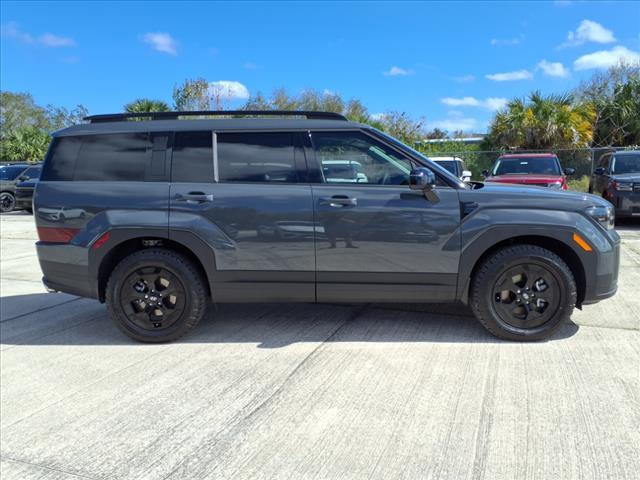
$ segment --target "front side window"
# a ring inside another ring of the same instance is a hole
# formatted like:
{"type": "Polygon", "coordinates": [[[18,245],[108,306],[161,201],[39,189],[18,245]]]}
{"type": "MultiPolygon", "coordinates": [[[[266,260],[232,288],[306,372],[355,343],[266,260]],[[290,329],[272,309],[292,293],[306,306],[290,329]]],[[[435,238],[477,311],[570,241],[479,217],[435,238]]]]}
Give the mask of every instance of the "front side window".
{"type": "Polygon", "coordinates": [[[0,168],[0,180],[10,181],[14,180],[25,170],[26,166],[4,166],[0,168]]]}
{"type": "Polygon", "coordinates": [[[409,177],[412,167],[411,162],[391,148],[360,132],[313,132],[312,137],[318,163],[325,183],[354,183],[388,185],[405,185],[409,183],[409,177]]]}
{"type": "Polygon", "coordinates": [[[266,133],[261,132],[253,133],[217,133],[217,152],[219,180],[223,182],[263,182],[267,183],[278,182],[294,182],[298,181],[294,155],[293,134],[280,132],[266,133]]]}

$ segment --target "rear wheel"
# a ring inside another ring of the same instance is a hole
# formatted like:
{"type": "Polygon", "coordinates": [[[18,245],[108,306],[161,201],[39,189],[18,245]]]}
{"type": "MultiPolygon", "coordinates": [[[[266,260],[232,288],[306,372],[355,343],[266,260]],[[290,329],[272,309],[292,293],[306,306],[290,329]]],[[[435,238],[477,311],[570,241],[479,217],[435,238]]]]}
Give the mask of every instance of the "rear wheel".
{"type": "Polygon", "coordinates": [[[9,192],[2,192],[0,195],[0,212],[7,213],[13,211],[15,207],[15,198],[13,194],[9,192]]]}
{"type": "Polygon", "coordinates": [[[180,338],[198,323],[205,314],[207,302],[207,293],[204,281],[190,260],[178,253],[170,250],[153,248],[136,252],[123,259],[113,271],[107,284],[106,299],[109,312],[117,327],[127,335],[138,341],[154,343],[171,341],[180,338]]]}
{"type": "Polygon", "coordinates": [[[571,271],[564,261],[551,251],[535,245],[515,245],[497,251],[483,262],[472,281],[471,306],[476,316],[486,329],[499,338],[523,341],[541,340],[554,334],[573,311],[577,296],[576,284],[571,271]]]}

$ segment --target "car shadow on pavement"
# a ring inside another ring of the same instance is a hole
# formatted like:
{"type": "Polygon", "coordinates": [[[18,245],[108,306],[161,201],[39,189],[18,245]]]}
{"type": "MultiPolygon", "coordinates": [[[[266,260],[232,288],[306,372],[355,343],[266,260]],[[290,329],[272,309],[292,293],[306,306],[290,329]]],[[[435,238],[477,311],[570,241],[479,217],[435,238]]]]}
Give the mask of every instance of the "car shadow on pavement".
{"type": "Polygon", "coordinates": [[[616,220],[615,229],[621,231],[635,231],[640,230],[640,218],[620,218],[616,220]]]}
{"type": "MultiPolygon", "coordinates": [[[[278,348],[305,342],[371,342],[478,343],[513,344],[491,336],[474,318],[468,308],[460,304],[368,304],[364,305],[324,304],[223,304],[212,307],[206,318],[189,334],[173,343],[194,344],[214,344],[253,343],[259,348],[278,348]]],[[[0,341],[3,349],[16,345],[142,345],[128,338],[118,330],[108,317],[106,307],[100,303],[82,299],[7,318],[0,323],[0,341]]],[[[32,294],[1,298],[4,310],[10,310],[12,302],[19,302],[23,305],[38,305],[47,301],[42,297],[54,294],[32,294]]],[[[559,340],[573,336],[580,328],[574,322],[567,322],[549,341],[559,340]]]]}

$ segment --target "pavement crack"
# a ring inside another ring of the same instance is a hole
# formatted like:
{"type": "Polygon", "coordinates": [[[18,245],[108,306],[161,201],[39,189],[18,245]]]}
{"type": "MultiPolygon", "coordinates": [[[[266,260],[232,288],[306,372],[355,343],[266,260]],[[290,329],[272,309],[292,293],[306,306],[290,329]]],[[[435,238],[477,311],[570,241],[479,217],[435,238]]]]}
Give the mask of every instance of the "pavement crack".
{"type": "Polygon", "coordinates": [[[97,480],[98,477],[89,476],[81,474],[71,472],[53,467],[48,466],[36,463],[18,459],[2,455],[0,458],[4,460],[29,466],[53,472],[60,473],[73,477],[91,480],[97,480]]]}

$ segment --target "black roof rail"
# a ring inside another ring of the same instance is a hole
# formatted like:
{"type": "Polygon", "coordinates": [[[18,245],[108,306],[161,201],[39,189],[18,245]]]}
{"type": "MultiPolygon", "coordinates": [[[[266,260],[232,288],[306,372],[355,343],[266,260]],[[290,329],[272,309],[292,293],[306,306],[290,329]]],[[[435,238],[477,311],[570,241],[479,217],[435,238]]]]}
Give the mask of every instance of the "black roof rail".
{"type": "Polygon", "coordinates": [[[84,120],[94,123],[112,122],[123,121],[133,118],[147,118],[151,120],[166,120],[177,119],[180,117],[209,116],[291,116],[304,117],[308,119],[338,120],[347,121],[346,117],[340,114],[332,112],[312,111],[261,110],[224,110],[222,111],[178,111],[156,112],[125,113],[92,115],[84,117],[84,120]]]}

